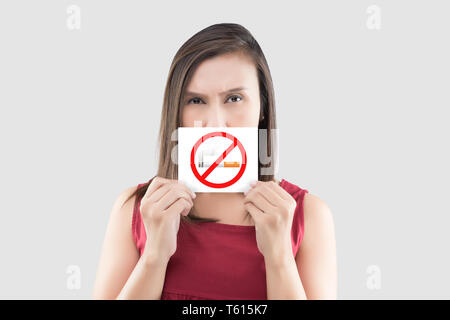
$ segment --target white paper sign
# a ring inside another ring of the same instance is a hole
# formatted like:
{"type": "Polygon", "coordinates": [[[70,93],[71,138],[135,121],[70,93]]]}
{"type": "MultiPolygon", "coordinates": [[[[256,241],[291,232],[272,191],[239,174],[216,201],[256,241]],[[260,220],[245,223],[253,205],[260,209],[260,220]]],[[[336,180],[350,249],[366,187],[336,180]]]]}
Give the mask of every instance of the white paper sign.
{"type": "Polygon", "coordinates": [[[249,189],[249,182],[258,180],[258,127],[178,127],[178,179],[184,183],[194,192],[243,192],[249,189]]]}

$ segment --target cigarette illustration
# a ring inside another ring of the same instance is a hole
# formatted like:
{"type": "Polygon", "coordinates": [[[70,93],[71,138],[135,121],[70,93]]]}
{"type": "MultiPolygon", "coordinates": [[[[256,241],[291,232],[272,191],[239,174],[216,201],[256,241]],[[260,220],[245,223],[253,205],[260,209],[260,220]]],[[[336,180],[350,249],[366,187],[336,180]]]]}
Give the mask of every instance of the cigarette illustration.
{"type": "MultiPolygon", "coordinates": [[[[204,161],[204,153],[202,152],[200,152],[200,158],[197,164],[197,167],[201,168],[204,167],[208,168],[209,167],[212,165],[214,160],[204,161]]],[[[240,167],[240,165],[241,165],[239,161],[223,161],[216,167],[233,168],[240,167]]],[[[208,153],[206,154],[209,155],[211,154],[214,155],[215,153],[216,152],[208,153]]],[[[215,159],[219,156],[217,155],[215,159]]]]}
{"type": "MultiPolygon", "coordinates": [[[[240,163],[238,162],[222,162],[216,167],[240,167],[240,163]]],[[[199,162],[197,166],[200,167],[209,167],[213,164],[211,163],[199,162]]]]}

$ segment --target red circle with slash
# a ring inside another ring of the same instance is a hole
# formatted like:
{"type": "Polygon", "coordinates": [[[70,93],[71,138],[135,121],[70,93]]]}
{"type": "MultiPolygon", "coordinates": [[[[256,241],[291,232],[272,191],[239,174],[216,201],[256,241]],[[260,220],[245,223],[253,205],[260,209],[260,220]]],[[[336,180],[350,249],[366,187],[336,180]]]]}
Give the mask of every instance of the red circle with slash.
{"type": "Polygon", "coordinates": [[[239,180],[242,176],[246,168],[247,159],[245,150],[241,142],[235,137],[229,133],[217,131],[209,133],[201,137],[195,144],[192,149],[191,154],[191,167],[194,174],[197,179],[202,183],[207,186],[214,188],[224,188],[230,186],[239,180]],[[210,138],[218,136],[225,137],[229,139],[233,142],[222,154],[201,176],[195,165],[195,155],[198,148],[203,142],[210,138]],[[236,146],[240,149],[242,158],[242,165],[239,171],[235,177],[229,181],[222,183],[213,183],[206,180],[206,178],[225,158],[236,146]]]}

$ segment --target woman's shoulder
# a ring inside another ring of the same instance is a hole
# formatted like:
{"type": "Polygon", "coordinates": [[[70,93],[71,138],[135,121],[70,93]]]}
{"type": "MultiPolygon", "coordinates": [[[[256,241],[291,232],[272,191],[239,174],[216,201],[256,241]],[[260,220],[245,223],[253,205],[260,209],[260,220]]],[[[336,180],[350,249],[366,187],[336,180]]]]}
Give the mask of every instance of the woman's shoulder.
{"type": "Polygon", "coordinates": [[[132,222],[134,219],[134,214],[136,210],[135,206],[136,202],[137,193],[138,187],[142,184],[134,184],[136,185],[128,186],[121,190],[115,198],[111,212],[111,219],[118,220],[122,222],[132,222]]]}
{"type": "Polygon", "coordinates": [[[301,199],[301,202],[299,207],[301,214],[297,216],[301,219],[299,221],[301,232],[298,243],[307,243],[302,248],[311,247],[318,241],[316,237],[326,234],[331,234],[334,229],[334,217],[326,201],[317,195],[308,191],[307,189],[303,188],[292,182],[289,182],[283,179],[282,181],[282,185],[299,203],[301,199]]]}
{"type": "Polygon", "coordinates": [[[307,189],[301,187],[295,183],[287,180],[283,178],[284,179],[278,180],[275,179],[275,180],[279,185],[295,198],[299,195],[303,196],[305,194],[309,192],[307,189]]]}
{"type": "Polygon", "coordinates": [[[274,180],[289,193],[293,196],[298,194],[302,194],[303,198],[303,202],[304,206],[308,206],[309,209],[314,208],[321,208],[328,207],[325,201],[317,195],[314,194],[309,191],[305,187],[300,185],[296,183],[285,179],[279,180],[274,180]]]}
{"type": "Polygon", "coordinates": [[[326,202],[322,198],[315,194],[308,192],[309,193],[305,194],[304,201],[304,207],[306,207],[309,209],[313,209],[313,208],[322,210],[322,211],[327,208],[328,210],[329,208],[326,202]]]}
{"type": "Polygon", "coordinates": [[[313,237],[318,236],[325,234],[330,234],[331,236],[331,231],[334,230],[334,219],[333,214],[328,205],[327,202],[317,195],[309,193],[304,195],[303,204],[304,226],[306,231],[305,233],[304,242],[309,243],[313,243],[318,241],[313,237]]]}
{"type": "Polygon", "coordinates": [[[128,209],[133,207],[134,202],[136,195],[136,191],[139,185],[140,184],[135,184],[137,185],[130,186],[123,189],[119,194],[116,199],[115,205],[120,206],[120,208],[127,207],[128,209]]]}
{"type": "Polygon", "coordinates": [[[130,186],[121,190],[117,196],[115,197],[110,215],[110,220],[118,223],[118,225],[124,226],[128,224],[128,222],[131,224],[133,218],[135,198],[135,194],[136,186],[130,186]]]}
{"type": "Polygon", "coordinates": [[[303,213],[305,220],[311,221],[315,220],[332,219],[332,214],[330,209],[327,203],[322,198],[315,194],[310,192],[304,187],[300,186],[294,182],[289,181],[285,179],[281,179],[280,184],[285,190],[291,194],[294,198],[302,200],[302,205],[303,213]]]}

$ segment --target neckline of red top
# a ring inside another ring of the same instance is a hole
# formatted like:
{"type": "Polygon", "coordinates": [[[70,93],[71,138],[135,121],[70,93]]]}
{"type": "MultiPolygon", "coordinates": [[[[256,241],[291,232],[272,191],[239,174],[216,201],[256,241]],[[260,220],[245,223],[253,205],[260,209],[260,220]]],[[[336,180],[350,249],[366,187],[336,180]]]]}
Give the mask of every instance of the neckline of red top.
{"type": "MultiPolygon", "coordinates": [[[[222,230],[245,231],[243,232],[255,232],[255,226],[253,225],[239,225],[227,224],[215,222],[201,222],[197,224],[199,227],[203,227],[211,229],[222,230]]],[[[285,179],[281,179],[280,184],[279,184],[282,188],[285,183],[285,179]]],[[[186,225],[188,225],[187,222],[186,225]]]]}

